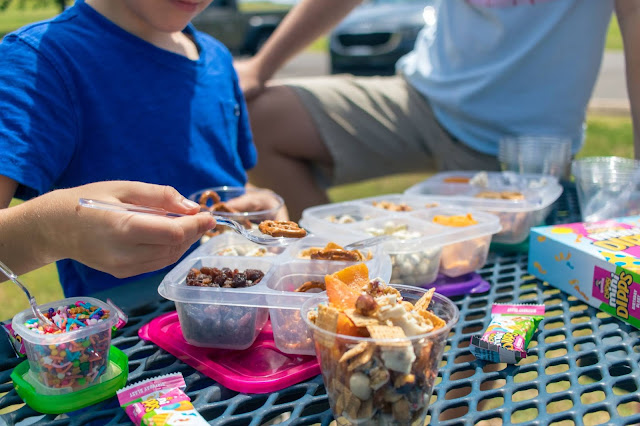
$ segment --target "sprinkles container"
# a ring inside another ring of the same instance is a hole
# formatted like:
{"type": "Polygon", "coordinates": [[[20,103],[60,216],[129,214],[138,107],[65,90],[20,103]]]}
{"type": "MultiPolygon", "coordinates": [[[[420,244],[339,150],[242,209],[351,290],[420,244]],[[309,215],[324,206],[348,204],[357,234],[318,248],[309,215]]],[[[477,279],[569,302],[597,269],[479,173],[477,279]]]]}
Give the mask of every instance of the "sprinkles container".
{"type": "Polygon", "coordinates": [[[109,304],[90,297],[73,297],[39,306],[40,310],[46,315],[51,309],[56,311],[60,308],[74,306],[80,312],[88,311],[93,313],[87,318],[79,318],[77,322],[83,322],[83,326],[69,320],[63,332],[46,334],[36,329],[31,325],[35,319],[30,308],[13,316],[12,327],[23,339],[32,376],[44,386],[51,388],[66,388],[75,391],[85,388],[97,382],[107,369],[112,328],[118,321],[118,316],[109,304]],[[88,321],[93,316],[96,321],[88,321]]]}

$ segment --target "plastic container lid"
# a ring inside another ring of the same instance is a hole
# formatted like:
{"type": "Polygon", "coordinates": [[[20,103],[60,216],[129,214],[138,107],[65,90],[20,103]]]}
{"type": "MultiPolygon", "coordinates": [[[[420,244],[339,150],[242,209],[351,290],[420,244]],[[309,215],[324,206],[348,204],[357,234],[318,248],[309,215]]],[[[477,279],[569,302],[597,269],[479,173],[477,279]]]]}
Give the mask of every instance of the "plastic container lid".
{"type": "Polygon", "coordinates": [[[419,195],[447,195],[446,201],[457,204],[461,204],[487,211],[498,212],[533,212],[544,209],[557,200],[562,193],[563,189],[556,177],[538,174],[517,174],[512,172],[450,171],[439,173],[407,189],[404,194],[419,195]],[[524,194],[524,200],[513,200],[478,198],[474,195],[484,191],[515,191],[524,194]],[[477,183],[472,183],[471,179],[478,177],[480,173],[486,174],[486,180],[480,178],[477,183]],[[460,182],[453,182],[456,178],[460,182]]]}
{"type": "Polygon", "coordinates": [[[231,390],[246,393],[270,393],[283,389],[320,374],[320,368],[315,356],[288,355],[278,351],[273,340],[273,334],[269,322],[262,330],[250,348],[241,351],[222,349],[202,348],[190,345],[184,340],[176,311],[159,316],[139,329],[139,335],[142,339],[149,340],[194,368],[231,390]]]}
{"type": "Polygon", "coordinates": [[[444,296],[449,297],[471,294],[484,293],[490,289],[490,284],[478,274],[474,272],[453,278],[440,274],[434,282],[423,286],[425,288],[435,288],[436,292],[444,296]]]}
{"type": "Polygon", "coordinates": [[[79,391],[69,392],[64,389],[57,389],[49,388],[50,392],[54,392],[58,394],[49,394],[39,393],[34,385],[29,381],[29,364],[26,360],[15,367],[11,375],[15,389],[24,402],[36,411],[47,414],[59,414],[74,411],[98,403],[115,395],[117,390],[123,387],[126,383],[128,375],[128,356],[112,345],[109,352],[109,368],[97,383],[79,391]]]}

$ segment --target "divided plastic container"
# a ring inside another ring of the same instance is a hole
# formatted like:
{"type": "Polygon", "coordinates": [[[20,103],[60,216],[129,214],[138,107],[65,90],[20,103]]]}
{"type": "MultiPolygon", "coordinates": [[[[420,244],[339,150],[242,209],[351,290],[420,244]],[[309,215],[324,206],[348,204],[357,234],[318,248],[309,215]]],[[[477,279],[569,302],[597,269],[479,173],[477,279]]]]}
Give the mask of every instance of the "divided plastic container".
{"type": "MultiPolygon", "coordinates": [[[[333,238],[309,236],[283,249],[269,249],[268,256],[232,256],[219,254],[228,252],[232,249],[238,252],[251,252],[260,247],[235,234],[224,233],[213,238],[193,252],[165,276],[158,289],[160,295],[175,302],[184,339],[193,346],[240,350],[250,347],[264,326],[269,316],[271,317],[274,339],[277,348],[284,353],[314,355],[313,345],[299,312],[301,305],[314,294],[293,291],[305,282],[315,280],[324,281],[324,275],[333,273],[357,262],[301,259],[299,254],[309,247],[324,247],[329,242],[334,242],[343,246],[358,239],[354,236],[337,235],[333,238]],[[265,275],[259,283],[251,287],[239,288],[199,287],[186,285],[186,275],[192,267],[200,269],[202,266],[243,270],[250,269],[260,269],[265,275]]],[[[372,254],[371,259],[366,261],[371,276],[389,280],[391,273],[390,257],[379,246],[363,250],[372,254]]]]}
{"type": "Polygon", "coordinates": [[[96,382],[107,369],[112,328],[118,321],[118,316],[111,306],[100,300],[89,297],[73,297],[39,306],[41,310],[46,311],[50,308],[72,305],[79,301],[90,303],[110,312],[109,318],[100,321],[96,324],[71,331],[58,334],[38,334],[25,326],[25,321],[34,318],[33,312],[28,309],[17,314],[13,317],[12,326],[16,333],[22,337],[28,358],[30,375],[45,388],[59,389],[69,391],[75,391],[86,388],[96,382]]]}
{"type": "Polygon", "coordinates": [[[406,195],[419,195],[446,196],[446,202],[457,205],[492,213],[499,217],[502,230],[493,236],[493,242],[508,244],[517,244],[526,240],[529,234],[530,228],[541,224],[549,213],[552,205],[562,194],[563,189],[556,177],[538,174],[518,174],[510,172],[450,171],[436,174],[430,178],[411,187],[405,191],[406,195]],[[521,199],[494,199],[477,197],[483,193],[489,192],[506,194],[515,192],[522,195],[521,199]]]}
{"type": "Polygon", "coordinates": [[[304,210],[300,223],[312,232],[320,235],[351,234],[360,239],[379,234],[393,235],[393,239],[382,244],[384,251],[390,255],[392,267],[391,282],[413,285],[426,285],[435,281],[439,272],[451,277],[457,277],[473,271],[483,266],[486,260],[492,235],[500,230],[500,225],[497,217],[476,209],[453,205],[444,197],[440,197],[406,194],[391,194],[387,195],[313,207],[304,210]],[[437,216],[466,216],[469,213],[477,223],[461,227],[440,225],[433,220],[437,216]],[[390,211],[374,205],[382,203],[406,206],[407,211],[390,211]]]}

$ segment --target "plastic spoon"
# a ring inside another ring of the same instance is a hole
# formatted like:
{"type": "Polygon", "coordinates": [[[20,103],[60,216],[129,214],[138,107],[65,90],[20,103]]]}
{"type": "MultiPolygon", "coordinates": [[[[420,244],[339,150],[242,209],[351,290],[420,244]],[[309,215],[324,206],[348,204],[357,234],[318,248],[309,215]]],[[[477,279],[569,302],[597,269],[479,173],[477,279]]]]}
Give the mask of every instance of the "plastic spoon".
{"type": "MultiPolygon", "coordinates": [[[[189,216],[184,214],[170,212],[160,208],[123,203],[109,202],[80,198],[79,205],[90,208],[103,210],[114,211],[127,212],[139,214],[147,214],[172,218],[175,217],[189,216]]],[[[217,224],[223,225],[229,227],[247,239],[253,242],[261,245],[276,246],[284,246],[292,243],[300,238],[275,237],[264,234],[256,230],[249,230],[239,223],[233,220],[216,215],[211,213],[216,220],[217,224]]]]}
{"type": "Polygon", "coordinates": [[[35,299],[30,293],[26,287],[20,282],[18,278],[4,263],[0,261],[0,270],[13,282],[21,288],[26,295],[29,300],[30,305],[35,316],[41,323],[45,324],[50,327],[54,328],[55,330],[59,330],[59,327],[43,315],[39,309],[35,299]]]}

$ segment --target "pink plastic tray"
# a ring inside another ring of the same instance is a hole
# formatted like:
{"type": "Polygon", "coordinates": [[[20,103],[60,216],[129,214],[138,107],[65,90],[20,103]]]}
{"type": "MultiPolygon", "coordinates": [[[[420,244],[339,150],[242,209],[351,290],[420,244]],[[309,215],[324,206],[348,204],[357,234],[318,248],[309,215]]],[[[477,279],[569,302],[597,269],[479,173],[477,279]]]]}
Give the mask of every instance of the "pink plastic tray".
{"type": "Polygon", "coordinates": [[[141,338],[152,342],[181,360],[229,389],[244,393],[268,393],[280,390],[320,374],[320,369],[315,357],[298,355],[285,354],[276,349],[269,320],[252,345],[246,350],[237,350],[202,348],[191,345],[184,340],[176,311],[158,317],[141,327],[138,334],[141,338]]]}

